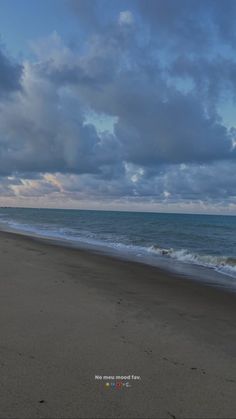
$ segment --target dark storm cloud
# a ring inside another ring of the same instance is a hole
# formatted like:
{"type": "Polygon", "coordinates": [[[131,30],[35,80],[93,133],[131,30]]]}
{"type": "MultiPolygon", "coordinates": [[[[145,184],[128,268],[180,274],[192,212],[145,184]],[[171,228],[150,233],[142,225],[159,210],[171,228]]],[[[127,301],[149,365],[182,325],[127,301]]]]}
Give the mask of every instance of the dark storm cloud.
{"type": "Polygon", "coordinates": [[[22,72],[22,66],[18,64],[13,63],[7,56],[4,51],[1,45],[0,46],[0,95],[8,93],[16,90],[20,88],[20,79],[22,72]]]}
{"type": "MultiPolygon", "coordinates": [[[[9,77],[13,84],[5,82],[4,86],[12,93],[10,101],[0,101],[0,174],[7,176],[13,173],[28,179],[29,183],[18,186],[24,196],[49,194],[63,190],[64,196],[87,196],[115,198],[128,197],[169,201],[206,198],[212,200],[231,198],[236,194],[233,182],[236,152],[235,146],[235,129],[226,126],[219,113],[222,96],[232,97],[235,88],[236,74],[236,65],[232,54],[225,55],[225,44],[231,48],[234,44],[233,14],[236,18],[233,3],[229,0],[228,12],[222,9],[221,2],[185,0],[155,0],[118,2],[77,0],[72,2],[74,13],[86,24],[87,36],[84,48],[71,49],[55,32],[51,37],[31,45],[36,56],[33,62],[24,63],[24,72],[7,60],[9,77]],[[112,117],[114,122],[113,132],[101,132],[96,131],[96,116],[112,117]],[[87,116],[90,111],[95,113],[94,121],[87,122],[87,116]],[[44,179],[43,174],[54,173],[55,178],[44,179]],[[220,170],[221,180],[216,179],[220,170]]],[[[0,78],[1,74],[1,58],[0,54],[0,78]]]]}
{"type": "MultiPolygon", "coordinates": [[[[187,0],[174,1],[150,0],[131,2],[136,11],[142,14],[143,22],[148,22],[155,32],[158,46],[149,38],[144,48],[132,31],[124,47],[120,50],[119,38],[113,27],[109,28],[110,36],[106,38],[101,34],[96,40],[96,54],[87,57],[83,71],[93,79],[93,84],[85,83],[79,90],[87,104],[97,111],[118,116],[115,132],[122,146],[125,160],[143,165],[153,165],[161,163],[192,162],[208,161],[234,157],[236,153],[232,149],[232,132],[228,131],[221,121],[216,111],[217,102],[223,90],[232,88],[234,84],[235,64],[231,58],[223,59],[219,56],[211,61],[201,54],[203,49],[213,45],[214,37],[220,32],[223,37],[223,29],[220,17],[221,6],[219,2],[187,0]],[[179,49],[175,50],[171,58],[167,58],[168,64],[166,70],[162,73],[159,56],[170,45],[178,45],[179,49]],[[187,78],[191,78],[195,87],[189,92],[175,91],[174,83],[177,76],[184,87],[187,78]],[[128,68],[118,66],[125,58],[129,64],[128,68]],[[99,79],[95,70],[102,62],[104,66],[100,68],[99,79]],[[195,57],[182,53],[190,48],[195,57]],[[115,48],[108,50],[106,45],[116,42],[115,48]],[[99,93],[94,95],[94,85],[100,86],[99,93]],[[165,42],[159,42],[163,35],[165,42]],[[171,88],[167,83],[172,80],[171,88]],[[114,68],[114,50],[116,66],[114,68]],[[110,74],[106,74],[108,68],[110,74]]],[[[139,31],[141,26],[136,26],[134,30],[139,31]]],[[[91,6],[90,10],[92,14],[95,9],[91,6]]]]}
{"type": "Polygon", "coordinates": [[[153,202],[178,203],[186,201],[205,201],[215,203],[223,201],[227,204],[231,202],[236,202],[236,186],[234,180],[235,166],[234,162],[226,162],[223,161],[210,164],[168,165],[163,165],[158,171],[152,172],[151,177],[148,171],[140,171],[137,166],[133,165],[126,166],[125,171],[112,178],[109,182],[101,176],[77,175],[58,175],[58,179],[64,190],[66,196],[76,199],[88,197],[92,197],[97,200],[110,199],[134,199],[144,203],[152,200],[153,202]]]}
{"type": "Polygon", "coordinates": [[[235,47],[236,35],[235,23],[236,5],[235,0],[227,0],[227,3],[220,0],[149,0],[134,0],[133,5],[138,7],[144,21],[148,23],[153,31],[158,34],[161,40],[164,40],[167,45],[176,45],[193,54],[198,53],[204,53],[214,42],[216,39],[235,47]]]}
{"type": "Polygon", "coordinates": [[[171,46],[180,46],[184,49],[192,49],[195,53],[194,49],[205,49],[208,45],[210,41],[209,31],[206,19],[207,4],[202,8],[203,2],[195,0],[181,0],[177,1],[171,0],[147,0],[145,1],[139,0],[136,2],[138,6],[144,21],[150,24],[151,29],[156,34],[158,34],[154,42],[160,43],[165,42],[167,48],[171,46]]]}
{"type": "Polygon", "coordinates": [[[158,163],[197,162],[216,160],[229,157],[235,157],[235,153],[231,151],[232,144],[230,135],[224,126],[219,123],[213,118],[209,118],[204,114],[204,110],[199,101],[192,96],[183,96],[177,93],[166,102],[142,103],[139,115],[134,116],[131,114],[128,118],[128,111],[126,118],[117,123],[116,132],[118,137],[123,144],[126,151],[127,159],[137,164],[150,165],[154,165],[158,163]],[[135,125],[135,131],[132,129],[135,125]]]}
{"type": "Polygon", "coordinates": [[[192,93],[184,94],[166,86],[161,79],[154,83],[145,73],[126,71],[128,72],[120,72],[112,82],[107,81],[101,85],[101,90],[95,93],[94,88],[90,85],[83,85],[80,89],[80,94],[88,105],[97,111],[117,116],[118,120],[115,126],[115,133],[122,147],[124,159],[138,164],[151,165],[165,162],[174,163],[178,162],[214,160],[236,156],[232,149],[232,135],[220,121],[217,114],[207,115],[204,103],[200,94],[192,93]]]}
{"type": "Polygon", "coordinates": [[[108,164],[112,165],[119,156],[116,140],[104,133],[103,138],[99,137],[93,125],[84,124],[84,119],[78,101],[71,98],[67,98],[67,94],[58,94],[57,90],[46,80],[26,78],[23,81],[23,91],[16,95],[15,100],[0,105],[0,173],[7,174],[18,172],[54,172],[99,173],[101,166],[108,164]],[[113,150],[117,151],[115,155],[113,150]]]}
{"type": "Polygon", "coordinates": [[[200,97],[204,100],[206,106],[214,108],[218,105],[218,101],[227,97],[231,98],[234,100],[236,96],[236,61],[232,58],[221,57],[219,56],[212,59],[208,59],[200,57],[198,58],[191,58],[186,55],[180,55],[177,59],[172,62],[169,68],[169,76],[176,80],[176,77],[183,80],[187,79],[192,81],[195,89],[200,97]]]}

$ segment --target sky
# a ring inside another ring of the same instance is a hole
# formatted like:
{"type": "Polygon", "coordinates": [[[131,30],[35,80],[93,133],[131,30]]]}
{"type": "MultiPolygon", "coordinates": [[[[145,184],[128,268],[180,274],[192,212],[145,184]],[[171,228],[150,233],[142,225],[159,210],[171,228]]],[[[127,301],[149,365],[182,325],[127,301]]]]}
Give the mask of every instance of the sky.
{"type": "Polygon", "coordinates": [[[226,214],[236,214],[236,122],[235,118],[236,82],[236,0],[128,0],[39,0],[0,0],[0,206],[13,206],[148,211],[226,214]]]}

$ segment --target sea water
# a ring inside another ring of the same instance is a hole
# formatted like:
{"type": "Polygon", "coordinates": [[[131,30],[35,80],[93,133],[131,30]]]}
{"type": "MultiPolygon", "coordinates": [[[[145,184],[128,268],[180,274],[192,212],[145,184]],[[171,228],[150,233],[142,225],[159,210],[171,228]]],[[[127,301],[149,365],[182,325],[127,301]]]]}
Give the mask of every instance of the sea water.
{"type": "Polygon", "coordinates": [[[236,216],[177,214],[104,211],[49,209],[0,208],[0,222],[2,228],[19,231],[27,234],[56,239],[78,247],[90,248],[130,259],[163,267],[185,273],[196,272],[204,278],[204,273],[214,272],[218,282],[226,283],[226,275],[236,287],[236,216]]]}

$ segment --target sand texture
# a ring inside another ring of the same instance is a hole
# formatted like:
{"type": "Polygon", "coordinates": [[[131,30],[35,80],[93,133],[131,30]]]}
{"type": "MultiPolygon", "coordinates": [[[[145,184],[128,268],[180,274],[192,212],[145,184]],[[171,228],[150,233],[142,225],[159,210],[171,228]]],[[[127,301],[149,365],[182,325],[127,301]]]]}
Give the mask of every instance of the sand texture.
{"type": "Polygon", "coordinates": [[[172,275],[158,269],[89,252],[58,246],[49,242],[33,239],[10,233],[0,232],[0,418],[204,418],[236,418],[236,294],[194,282],[187,278],[172,275]],[[124,387],[120,390],[105,386],[105,382],[95,379],[95,375],[131,375],[141,376],[141,380],[133,380],[130,387],[124,387]]]}

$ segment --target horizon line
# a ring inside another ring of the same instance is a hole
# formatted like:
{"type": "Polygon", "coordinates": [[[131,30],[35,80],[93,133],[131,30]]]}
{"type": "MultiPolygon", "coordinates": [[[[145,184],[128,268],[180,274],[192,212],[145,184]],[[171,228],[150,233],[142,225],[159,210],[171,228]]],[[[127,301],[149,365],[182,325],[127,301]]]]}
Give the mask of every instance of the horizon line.
{"type": "Polygon", "coordinates": [[[164,211],[142,210],[144,211],[138,210],[131,210],[125,209],[127,210],[118,209],[120,210],[110,209],[105,209],[83,208],[69,208],[47,207],[41,207],[13,206],[1,206],[0,204],[0,210],[3,209],[25,209],[46,210],[51,210],[72,211],[91,211],[108,212],[141,213],[159,214],[186,215],[193,215],[214,216],[225,216],[236,217],[236,214],[224,213],[192,212],[186,212],[164,211]]]}

